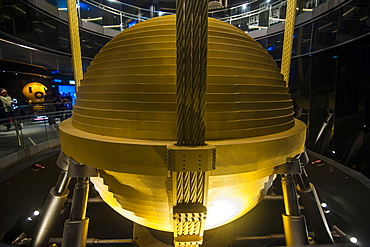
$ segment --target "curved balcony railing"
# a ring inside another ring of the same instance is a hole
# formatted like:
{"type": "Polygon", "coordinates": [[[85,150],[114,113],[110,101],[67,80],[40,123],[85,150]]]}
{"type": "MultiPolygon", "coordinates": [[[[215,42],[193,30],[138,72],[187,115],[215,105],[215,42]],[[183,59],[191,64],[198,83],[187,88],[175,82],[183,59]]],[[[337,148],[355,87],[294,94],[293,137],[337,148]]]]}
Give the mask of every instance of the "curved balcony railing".
{"type": "Polygon", "coordinates": [[[58,124],[62,121],[71,116],[72,112],[72,104],[69,102],[65,102],[61,103],[42,104],[13,106],[9,108],[0,107],[0,112],[1,116],[0,121],[0,170],[8,166],[15,161],[10,157],[13,155],[17,156],[16,160],[20,159],[23,157],[34,154],[52,147],[59,145],[59,141],[58,124]],[[11,159],[3,159],[6,157],[11,159]]]}
{"type": "MultiPolygon", "coordinates": [[[[39,0],[21,0],[16,2],[7,2],[3,4],[3,10],[0,16],[3,20],[0,26],[0,50],[2,59],[15,60],[21,62],[38,64],[65,74],[70,74],[72,70],[69,57],[71,53],[67,18],[67,14],[63,11],[66,6],[59,0],[48,0],[44,2],[39,0]],[[21,44],[21,46],[14,46],[9,50],[9,43],[21,44]],[[17,58],[13,55],[16,48],[17,58]],[[56,5],[61,11],[57,11],[56,5]]],[[[120,31],[142,21],[152,17],[175,13],[158,11],[154,9],[145,9],[122,3],[116,1],[112,2],[107,0],[81,0],[78,4],[78,11],[80,19],[80,27],[81,49],[83,60],[83,68],[87,67],[92,59],[107,42],[120,31]]],[[[286,0],[278,0],[270,3],[258,1],[233,7],[210,11],[209,16],[229,23],[245,31],[263,29],[280,22],[284,22],[286,0]]],[[[319,4],[324,0],[305,0],[304,11],[319,4]]]]}
{"type": "MultiPolygon", "coordinates": [[[[112,28],[118,30],[122,30],[130,27],[138,22],[154,17],[175,13],[174,9],[167,12],[155,10],[155,6],[151,9],[142,8],[114,0],[80,0],[77,4],[79,17],[84,21],[91,22],[101,25],[105,28],[112,28]]],[[[237,27],[245,31],[250,31],[258,29],[263,29],[280,22],[284,22],[286,10],[286,0],[281,0],[273,1],[267,0],[265,1],[255,1],[232,7],[209,11],[209,16],[219,19],[237,27]]],[[[312,11],[312,9],[327,0],[306,0],[301,4],[300,11],[312,11]]],[[[46,0],[50,3],[54,4],[60,10],[67,10],[65,0],[46,0]]]]}

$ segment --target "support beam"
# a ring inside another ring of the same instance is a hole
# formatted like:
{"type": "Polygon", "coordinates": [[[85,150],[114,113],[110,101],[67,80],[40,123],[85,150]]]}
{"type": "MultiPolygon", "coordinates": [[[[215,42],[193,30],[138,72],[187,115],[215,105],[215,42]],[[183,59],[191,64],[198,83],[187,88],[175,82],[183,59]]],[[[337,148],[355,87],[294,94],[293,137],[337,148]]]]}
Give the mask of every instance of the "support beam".
{"type": "Polygon", "coordinates": [[[54,228],[55,223],[67,199],[69,192],[67,188],[71,179],[67,175],[67,170],[62,170],[57,181],[55,186],[51,189],[46,202],[43,209],[38,223],[36,227],[32,241],[30,245],[32,247],[46,247],[54,228]]]}
{"type": "Polygon", "coordinates": [[[89,178],[85,177],[77,178],[75,186],[74,191],[70,216],[70,219],[66,221],[64,227],[63,236],[62,247],[68,247],[72,246],[77,247],[85,247],[87,238],[89,218],[85,218],[86,214],[89,188],[89,178]]]}
{"type": "Polygon", "coordinates": [[[281,180],[284,200],[285,212],[282,217],[283,221],[285,237],[287,246],[297,246],[308,245],[308,234],[305,220],[304,216],[300,214],[297,197],[295,183],[293,179],[293,175],[289,174],[281,175],[281,180]]]}

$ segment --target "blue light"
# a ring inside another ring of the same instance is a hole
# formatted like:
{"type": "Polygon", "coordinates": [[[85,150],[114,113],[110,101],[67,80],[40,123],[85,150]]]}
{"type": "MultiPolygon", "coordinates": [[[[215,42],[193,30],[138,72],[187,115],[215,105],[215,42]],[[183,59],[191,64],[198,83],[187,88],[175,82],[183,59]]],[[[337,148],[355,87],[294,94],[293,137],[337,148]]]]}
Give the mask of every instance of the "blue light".
{"type": "Polygon", "coordinates": [[[80,2],[79,5],[80,9],[87,9],[91,6],[87,4],[86,3],[80,2]]]}
{"type": "Polygon", "coordinates": [[[268,51],[272,51],[276,49],[276,44],[273,45],[267,48],[268,51]]]}
{"type": "Polygon", "coordinates": [[[137,25],[137,21],[135,20],[132,21],[128,23],[128,28],[129,28],[135,25],[136,23],[137,25]]]}
{"type": "Polygon", "coordinates": [[[51,73],[53,74],[57,74],[61,72],[58,70],[53,71],[51,73]]]}
{"type": "Polygon", "coordinates": [[[58,3],[58,8],[67,8],[67,4],[66,0],[59,0],[58,3]]]}
{"type": "Polygon", "coordinates": [[[60,83],[63,81],[60,79],[53,79],[53,82],[60,83]]]}
{"type": "Polygon", "coordinates": [[[335,59],[338,57],[336,56],[331,57],[334,59],[335,59]]]}

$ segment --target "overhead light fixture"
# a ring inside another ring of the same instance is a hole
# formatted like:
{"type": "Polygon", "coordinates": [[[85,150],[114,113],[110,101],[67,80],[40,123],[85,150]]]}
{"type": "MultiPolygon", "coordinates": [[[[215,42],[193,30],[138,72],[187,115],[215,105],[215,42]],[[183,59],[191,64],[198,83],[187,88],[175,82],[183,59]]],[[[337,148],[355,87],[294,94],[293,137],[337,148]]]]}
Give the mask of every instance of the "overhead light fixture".
{"type": "Polygon", "coordinates": [[[249,26],[249,28],[258,29],[268,29],[268,27],[262,26],[249,26]]]}
{"type": "Polygon", "coordinates": [[[352,243],[354,243],[354,244],[358,242],[358,239],[356,237],[352,237],[348,240],[352,243]]]}
{"type": "MultiPolygon", "coordinates": [[[[302,11],[310,12],[314,10],[312,9],[303,8],[302,11]]],[[[299,10],[298,6],[296,9],[297,10],[299,10]]]]}
{"type": "Polygon", "coordinates": [[[346,16],[347,15],[351,12],[357,8],[358,7],[353,7],[350,9],[341,16],[346,16]]]}
{"type": "Polygon", "coordinates": [[[359,20],[359,21],[363,21],[367,19],[367,16],[364,17],[360,19],[359,20]]]}
{"type": "Polygon", "coordinates": [[[108,25],[102,27],[104,28],[120,28],[121,27],[120,23],[119,25],[108,25]]]}
{"type": "Polygon", "coordinates": [[[286,20],[287,19],[283,19],[271,17],[268,19],[272,20],[285,22],[286,20]]]}
{"type": "Polygon", "coordinates": [[[56,29],[56,27],[55,26],[43,21],[41,23],[54,29],[56,29]]]}
{"type": "Polygon", "coordinates": [[[93,18],[86,18],[81,20],[86,22],[90,21],[96,21],[101,20],[104,18],[102,17],[97,17],[93,18]]]}
{"type": "Polygon", "coordinates": [[[36,48],[30,47],[25,45],[19,44],[6,40],[0,38],[0,42],[1,41],[14,45],[22,47],[28,49],[33,50],[37,50],[36,48]]]}
{"type": "Polygon", "coordinates": [[[331,22],[329,23],[324,25],[318,28],[320,30],[333,24],[333,22],[331,22]]]}

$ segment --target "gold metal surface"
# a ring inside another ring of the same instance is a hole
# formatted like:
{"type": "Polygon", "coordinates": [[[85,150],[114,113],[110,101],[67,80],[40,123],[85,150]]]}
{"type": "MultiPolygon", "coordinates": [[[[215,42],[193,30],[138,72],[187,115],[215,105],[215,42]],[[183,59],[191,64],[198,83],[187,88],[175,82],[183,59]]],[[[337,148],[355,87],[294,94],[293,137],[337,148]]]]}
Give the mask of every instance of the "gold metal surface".
{"type": "MultiPolygon", "coordinates": [[[[140,23],[124,31],[112,40],[99,52],[84,76],[79,89],[72,119],[68,119],[60,124],[61,145],[64,153],[79,162],[99,169],[100,177],[91,179],[105,201],[120,214],[141,225],[160,230],[173,231],[173,206],[176,200],[173,195],[173,173],[167,169],[167,148],[176,142],[176,61],[175,16],[163,16],[140,23]]],[[[209,172],[207,187],[207,214],[205,229],[211,229],[225,224],[242,216],[254,207],[263,197],[273,180],[273,168],[286,162],[288,158],[302,152],[304,147],[306,125],[294,119],[290,96],[278,68],[269,55],[259,44],[239,29],[215,19],[209,19],[208,38],[208,49],[206,123],[206,143],[215,147],[217,151],[215,169],[209,172]]]]}

